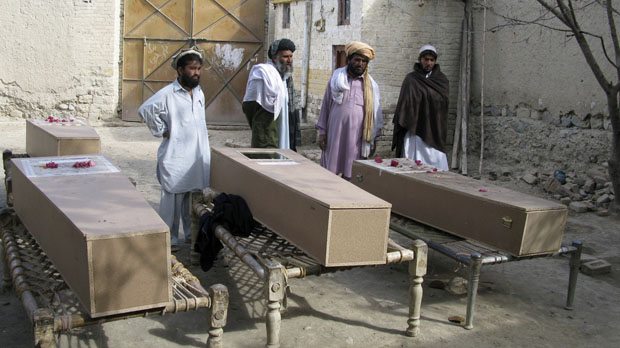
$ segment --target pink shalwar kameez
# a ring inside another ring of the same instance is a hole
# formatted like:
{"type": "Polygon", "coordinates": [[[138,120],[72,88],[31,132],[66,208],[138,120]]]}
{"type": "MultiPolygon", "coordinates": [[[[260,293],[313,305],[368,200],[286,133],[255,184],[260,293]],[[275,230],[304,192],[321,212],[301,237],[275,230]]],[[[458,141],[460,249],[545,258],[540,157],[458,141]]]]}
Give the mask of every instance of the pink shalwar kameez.
{"type": "Polygon", "coordinates": [[[316,127],[320,135],[327,134],[327,146],[321,157],[321,165],[325,168],[337,174],[342,173],[345,178],[350,179],[352,168],[352,161],[360,159],[364,113],[363,80],[361,77],[354,77],[348,76],[348,80],[350,89],[344,91],[344,96],[341,104],[336,103],[332,97],[330,83],[328,83],[323,100],[319,118],[316,127]]]}

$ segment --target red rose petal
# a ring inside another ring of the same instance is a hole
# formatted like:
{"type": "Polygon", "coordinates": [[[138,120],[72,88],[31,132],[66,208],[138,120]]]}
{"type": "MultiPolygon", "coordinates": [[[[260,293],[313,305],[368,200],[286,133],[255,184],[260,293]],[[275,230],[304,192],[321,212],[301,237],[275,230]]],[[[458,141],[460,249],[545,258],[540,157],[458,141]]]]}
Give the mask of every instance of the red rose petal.
{"type": "Polygon", "coordinates": [[[399,162],[395,160],[391,160],[390,166],[391,165],[393,167],[397,167],[399,163],[399,162]]]}

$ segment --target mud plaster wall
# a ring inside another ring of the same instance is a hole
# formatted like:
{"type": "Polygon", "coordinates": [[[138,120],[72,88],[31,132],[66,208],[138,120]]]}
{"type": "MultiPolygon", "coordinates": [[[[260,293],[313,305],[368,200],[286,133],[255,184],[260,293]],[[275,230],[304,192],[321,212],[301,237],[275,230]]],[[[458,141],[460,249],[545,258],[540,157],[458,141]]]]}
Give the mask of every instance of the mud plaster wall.
{"type": "MultiPolygon", "coordinates": [[[[608,127],[605,96],[583,56],[575,40],[565,33],[554,31],[535,25],[505,27],[494,33],[487,33],[485,74],[485,105],[508,109],[514,116],[517,112],[529,113],[532,118],[541,119],[543,115],[567,126],[571,121],[575,127],[586,128],[592,119],[592,128],[599,129],[608,127]]],[[[506,22],[498,15],[506,15],[516,18],[532,20],[544,13],[541,6],[534,0],[511,1],[507,0],[489,0],[490,9],[488,13],[488,28],[493,28],[506,22]]],[[[482,12],[479,8],[475,11],[474,56],[472,87],[472,99],[475,104],[480,102],[482,34],[482,12]]],[[[582,30],[605,35],[609,42],[609,29],[604,11],[596,3],[580,15],[582,30]]],[[[600,42],[596,39],[589,39],[590,45],[601,66],[611,80],[615,80],[612,67],[603,57],[600,42]]],[[[545,25],[561,28],[564,26],[556,20],[545,21],[545,25]]],[[[613,2],[618,6],[620,2],[613,2]]]]}
{"type": "MultiPolygon", "coordinates": [[[[485,74],[485,161],[491,167],[497,164],[510,165],[533,170],[565,169],[574,172],[582,172],[589,167],[604,167],[609,154],[611,136],[609,119],[604,94],[587,64],[575,40],[563,33],[548,30],[539,26],[506,27],[496,32],[487,32],[485,74]]],[[[481,8],[477,7],[474,13],[474,61],[472,69],[472,118],[469,123],[470,152],[476,156],[476,169],[480,143],[480,100],[482,37],[483,20],[481,8]]],[[[510,1],[506,0],[489,0],[488,29],[506,23],[499,15],[531,20],[538,17],[544,12],[535,0],[510,1]]],[[[582,29],[608,35],[606,14],[596,5],[588,7],[587,16],[581,16],[582,29]]],[[[610,64],[603,60],[599,60],[608,77],[614,81],[610,64]]],[[[595,56],[601,58],[600,42],[590,40],[595,56]]],[[[551,19],[546,25],[562,27],[557,21],[551,19]]]]}
{"type": "Polygon", "coordinates": [[[117,118],[118,96],[120,18],[121,0],[75,0],[67,1],[45,0],[0,1],[0,37],[0,60],[2,64],[0,71],[0,115],[15,118],[25,118],[47,116],[63,117],[76,116],[92,120],[117,118]]]}

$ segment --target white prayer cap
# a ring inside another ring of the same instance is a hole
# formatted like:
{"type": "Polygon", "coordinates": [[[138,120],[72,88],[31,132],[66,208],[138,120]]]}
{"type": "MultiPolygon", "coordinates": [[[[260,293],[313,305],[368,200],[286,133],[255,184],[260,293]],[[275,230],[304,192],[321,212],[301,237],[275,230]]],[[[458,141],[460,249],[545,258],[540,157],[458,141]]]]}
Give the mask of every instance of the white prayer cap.
{"type": "Polygon", "coordinates": [[[430,51],[434,53],[436,58],[438,54],[437,51],[437,50],[434,46],[430,45],[425,45],[421,47],[418,54],[420,55],[424,52],[426,51],[430,51]]]}
{"type": "Polygon", "coordinates": [[[171,64],[174,70],[175,69],[176,71],[178,61],[184,56],[190,54],[194,54],[198,56],[201,62],[201,64],[204,60],[202,50],[195,46],[192,47],[183,49],[178,53],[174,56],[172,58],[171,64]]]}

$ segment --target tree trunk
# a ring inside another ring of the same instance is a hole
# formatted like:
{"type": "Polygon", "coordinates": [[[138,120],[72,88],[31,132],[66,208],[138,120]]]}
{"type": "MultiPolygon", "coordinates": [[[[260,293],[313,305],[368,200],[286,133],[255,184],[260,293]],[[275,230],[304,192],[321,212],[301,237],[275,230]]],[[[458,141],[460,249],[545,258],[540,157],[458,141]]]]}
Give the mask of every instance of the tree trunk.
{"type": "Polygon", "coordinates": [[[618,105],[618,91],[613,87],[611,92],[607,94],[608,109],[612,127],[612,142],[610,158],[608,161],[608,172],[613,186],[615,199],[612,205],[615,212],[620,211],[620,109],[618,105]]]}

